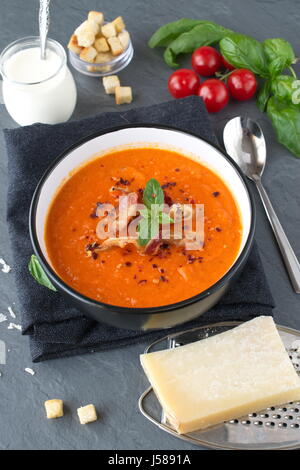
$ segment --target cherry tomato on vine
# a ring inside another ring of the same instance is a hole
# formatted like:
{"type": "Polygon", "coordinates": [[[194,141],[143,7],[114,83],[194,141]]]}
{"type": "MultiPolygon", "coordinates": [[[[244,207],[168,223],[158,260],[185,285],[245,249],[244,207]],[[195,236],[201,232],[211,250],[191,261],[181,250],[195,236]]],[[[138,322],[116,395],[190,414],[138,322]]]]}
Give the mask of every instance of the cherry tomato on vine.
{"type": "Polygon", "coordinates": [[[237,67],[235,67],[228,62],[224,57],[225,56],[221,56],[222,63],[225,68],[229,70],[233,70],[237,67]]]}
{"type": "Polygon", "coordinates": [[[236,99],[242,101],[250,99],[255,93],[257,88],[257,82],[255,76],[251,70],[245,69],[238,69],[231,73],[228,79],[228,85],[231,95],[236,99]]]}
{"type": "Polygon", "coordinates": [[[200,79],[196,73],[192,70],[188,69],[180,69],[171,74],[168,81],[168,89],[171,95],[175,98],[182,98],[191,95],[196,95],[200,85],[200,79]]]}
{"type": "Polygon", "coordinates": [[[203,76],[212,76],[221,68],[222,64],[222,56],[217,50],[212,47],[208,46],[202,46],[194,51],[192,55],[192,66],[194,70],[198,73],[203,76]]]}
{"type": "Polygon", "coordinates": [[[208,79],[200,85],[199,92],[198,90],[198,95],[202,97],[208,112],[212,113],[213,112],[217,112],[224,108],[228,104],[229,98],[229,93],[227,88],[225,84],[221,80],[215,79],[208,79]]]}

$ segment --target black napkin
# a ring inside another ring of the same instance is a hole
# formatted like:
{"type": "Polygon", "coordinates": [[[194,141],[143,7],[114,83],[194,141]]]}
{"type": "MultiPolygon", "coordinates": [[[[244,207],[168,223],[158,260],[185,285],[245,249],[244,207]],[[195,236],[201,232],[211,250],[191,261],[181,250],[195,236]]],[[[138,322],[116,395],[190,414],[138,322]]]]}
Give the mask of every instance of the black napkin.
{"type": "MultiPolygon", "coordinates": [[[[52,126],[40,124],[4,131],[8,157],[8,203],[7,216],[14,261],[13,271],[17,287],[22,318],[22,332],[30,336],[30,345],[33,362],[118,347],[140,341],[146,337],[166,335],[166,331],[148,333],[121,329],[98,323],[84,316],[81,312],[67,304],[59,293],[52,292],[36,283],[28,272],[28,264],[32,251],[28,228],[28,212],[33,192],[42,174],[56,156],[80,139],[99,130],[128,123],[153,123],[176,126],[183,130],[191,131],[214,142],[216,141],[201,99],[196,96],[184,99],[123,112],[104,113],[94,117],[52,126]]],[[[273,301],[265,277],[256,247],[254,247],[243,273],[235,284],[218,305],[198,319],[176,329],[182,329],[205,323],[226,320],[247,320],[261,314],[272,315],[273,301]]]]}

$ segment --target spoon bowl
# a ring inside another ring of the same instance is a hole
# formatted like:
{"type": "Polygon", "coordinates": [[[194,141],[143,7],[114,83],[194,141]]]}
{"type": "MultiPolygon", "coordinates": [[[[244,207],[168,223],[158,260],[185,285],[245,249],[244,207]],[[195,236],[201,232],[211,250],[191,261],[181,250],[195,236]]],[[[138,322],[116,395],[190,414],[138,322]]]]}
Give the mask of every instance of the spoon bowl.
{"type": "Polygon", "coordinates": [[[247,177],[253,180],[262,177],[266,162],[266,145],[263,133],[261,127],[254,121],[247,117],[240,117],[240,116],[232,119],[227,123],[224,129],[224,143],[227,153],[232,157],[242,170],[247,177]]]}

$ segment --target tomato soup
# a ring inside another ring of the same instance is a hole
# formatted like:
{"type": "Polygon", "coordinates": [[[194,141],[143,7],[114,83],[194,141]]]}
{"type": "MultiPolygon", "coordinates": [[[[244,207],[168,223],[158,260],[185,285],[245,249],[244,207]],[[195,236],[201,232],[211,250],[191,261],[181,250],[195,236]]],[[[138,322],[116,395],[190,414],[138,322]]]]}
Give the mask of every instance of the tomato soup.
{"type": "Polygon", "coordinates": [[[218,175],[199,163],[177,152],[156,148],[133,148],[113,152],[94,159],[78,169],[64,182],[55,195],[48,212],[45,230],[45,239],[48,256],[55,271],[64,282],[82,294],[98,301],[117,306],[139,308],[161,306],[178,302],[198,294],[210,287],[226,273],[235,261],[241,245],[242,233],[241,219],[237,205],[229,189],[218,175]],[[150,178],[155,178],[163,189],[167,204],[204,204],[204,244],[201,250],[187,250],[182,245],[163,242],[157,251],[149,253],[134,244],[112,246],[105,250],[101,249],[102,240],[98,239],[96,230],[99,219],[96,209],[98,205],[109,203],[117,207],[119,196],[129,193],[141,194],[150,178]]]}

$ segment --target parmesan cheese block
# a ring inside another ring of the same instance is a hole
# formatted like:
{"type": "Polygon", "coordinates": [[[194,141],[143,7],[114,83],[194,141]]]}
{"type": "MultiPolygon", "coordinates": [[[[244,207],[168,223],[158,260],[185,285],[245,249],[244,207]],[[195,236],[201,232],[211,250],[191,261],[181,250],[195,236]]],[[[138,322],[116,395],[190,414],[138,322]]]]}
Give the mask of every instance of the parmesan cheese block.
{"type": "Polygon", "coordinates": [[[170,423],[180,434],[206,428],[212,425],[272,406],[300,399],[300,380],[291,362],[279,335],[272,317],[261,316],[225,332],[181,347],[141,355],[141,363],[170,423]]]}

